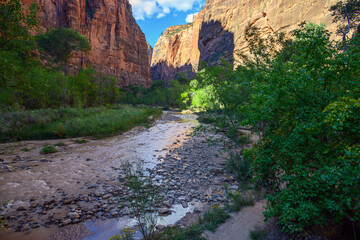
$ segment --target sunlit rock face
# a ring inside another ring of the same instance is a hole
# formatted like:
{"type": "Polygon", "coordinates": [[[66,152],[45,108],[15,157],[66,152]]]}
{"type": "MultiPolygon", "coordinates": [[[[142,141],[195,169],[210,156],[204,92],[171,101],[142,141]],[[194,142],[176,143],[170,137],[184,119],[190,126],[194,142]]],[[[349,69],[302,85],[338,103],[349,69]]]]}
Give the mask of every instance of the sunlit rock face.
{"type": "Polygon", "coordinates": [[[239,59],[238,53],[248,53],[248,48],[245,39],[245,28],[250,25],[254,26],[260,29],[262,37],[278,32],[289,32],[297,28],[299,24],[303,22],[325,23],[330,31],[335,32],[336,27],[332,22],[331,14],[329,11],[330,6],[334,5],[339,0],[310,0],[306,1],[302,0],[207,0],[205,7],[202,10],[195,18],[192,24],[169,27],[159,39],[154,48],[151,66],[151,73],[153,80],[167,80],[174,79],[181,72],[188,76],[193,76],[198,69],[199,65],[203,62],[213,65],[219,62],[223,58],[236,64],[239,59]]]}
{"type": "Polygon", "coordinates": [[[132,85],[143,86],[150,86],[151,80],[147,42],[143,33],[133,17],[131,6],[127,0],[36,0],[40,7],[39,18],[40,16],[41,26],[45,28],[63,26],[73,28],[88,37],[92,49],[90,55],[79,55],[72,59],[72,65],[76,68],[91,63],[94,68],[102,72],[116,77],[118,86],[132,85]]]}

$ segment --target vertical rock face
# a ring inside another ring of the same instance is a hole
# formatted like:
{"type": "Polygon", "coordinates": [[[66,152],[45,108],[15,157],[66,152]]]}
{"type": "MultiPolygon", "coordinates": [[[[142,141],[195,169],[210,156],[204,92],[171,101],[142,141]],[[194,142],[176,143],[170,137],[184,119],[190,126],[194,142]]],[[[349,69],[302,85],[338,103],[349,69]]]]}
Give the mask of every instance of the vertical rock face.
{"type": "Polygon", "coordinates": [[[83,66],[90,62],[95,69],[107,74],[114,76],[118,79],[118,86],[132,85],[143,86],[149,86],[151,81],[147,42],[144,35],[132,15],[132,10],[128,0],[37,0],[40,7],[40,14],[41,24],[44,28],[63,26],[73,28],[88,37],[92,49],[90,55],[86,56],[77,56],[72,60],[72,64],[76,67],[83,66]]]}
{"type": "Polygon", "coordinates": [[[151,64],[153,51],[153,47],[148,43],[147,44],[147,48],[149,63],[149,67],[151,64]]]}
{"type": "Polygon", "coordinates": [[[212,65],[217,64],[222,57],[236,64],[238,53],[243,53],[248,51],[247,44],[245,40],[245,28],[250,24],[259,28],[263,37],[276,32],[289,32],[297,28],[300,23],[304,21],[318,23],[316,24],[325,23],[331,32],[335,32],[336,27],[332,22],[331,14],[329,8],[340,0],[310,0],[306,1],[302,0],[207,0],[205,7],[202,10],[195,18],[192,24],[169,27],[159,39],[154,48],[151,66],[151,73],[153,80],[169,80],[175,78],[179,73],[183,71],[189,76],[193,76],[202,60],[212,65]]]}

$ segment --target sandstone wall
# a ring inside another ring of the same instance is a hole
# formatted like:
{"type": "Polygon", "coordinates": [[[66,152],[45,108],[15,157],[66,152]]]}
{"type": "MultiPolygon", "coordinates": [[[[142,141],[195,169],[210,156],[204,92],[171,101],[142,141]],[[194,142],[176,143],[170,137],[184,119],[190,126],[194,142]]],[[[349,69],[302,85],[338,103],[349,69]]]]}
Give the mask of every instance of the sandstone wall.
{"type": "Polygon", "coordinates": [[[147,43],[144,35],[132,15],[132,10],[128,0],[36,0],[40,7],[40,13],[41,25],[45,28],[61,26],[69,27],[73,28],[88,37],[92,50],[89,56],[78,56],[72,60],[72,64],[76,67],[84,66],[91,61],[94,68],[109,75],[115,76],[118,80],[118,86],[130,85],[147,86],[151,85],[151,79],[147,43]]]}
{"type": "Polygon", "coordinates": [[[264,38],[268,34],[281,31],[289,32],[295,29],[303,21],[326,24],[329,30],[335,32],[336,26],[332,23],[331,14],[329,11],[330,6],[334,5],[339,0],[226,0],[207,0],[206,5],[196,17],[191,25],[169,27],[159,39],[154,48],[151,66],[151,73],[154,80],[162,79],[167,80],[173,79],[179,72],[185,71],[187,75],[193,76],[197,69],[200,62],[204,61],[210,64],[216,64],[223,57],[230,59],[235,62],[238,60],[237,53],[247,51],[247,46],[244,34],[246,26],[250,24],[259,28],[264,38]]]}

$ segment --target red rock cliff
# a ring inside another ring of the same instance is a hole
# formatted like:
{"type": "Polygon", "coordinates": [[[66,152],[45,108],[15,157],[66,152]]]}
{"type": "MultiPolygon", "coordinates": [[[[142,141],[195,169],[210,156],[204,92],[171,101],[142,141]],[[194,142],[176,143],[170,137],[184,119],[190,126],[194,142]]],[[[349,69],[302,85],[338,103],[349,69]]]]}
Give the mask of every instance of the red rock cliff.
{"type": "Polygon", "coordinates": [[[89,56],[80,56],[72,60],[75,67],[83,65],[87,62],[91,62],[94,68],[109,75],[115,76],[118,80],[118,86],[124,86],[130,84],[140,86],[149,86],[151,83],[150,70],[147,43],[144,35],[132,15],[132,10],[131,6],[127,0],[36,0],[40,7],[40,14],[41,24],[44,28],[62,26],[73,28],[88,37],[92,49],[89,56]]]}
{"type": "Polygon", "coordinates": [[[313,22],[318,24],[325,23],[330,31],[334,31],[336,27],[332,22],[331,14],[329,11],[330,6],[334,5],[339,0],[222,0],[207,0],[205,7],[202,10],[195,18],[192,24],[176,26],[168,28],[160,38],[154,47],[151,68],[151,73],[154,81],[160,79],[167,80],[173,79],[180,72],[185,72],[186,75],[193,76],[197,69],[200,62],[204,61],[210,64],[215,64],[223,57],[230,59],[236,63],[238,52],[247,52],[247,45],[244,34],[246,26],[250,24],[259,28],[263,36],[276,32],[283,31],[288,32],[296,28],[302,21],[313,22]]]}

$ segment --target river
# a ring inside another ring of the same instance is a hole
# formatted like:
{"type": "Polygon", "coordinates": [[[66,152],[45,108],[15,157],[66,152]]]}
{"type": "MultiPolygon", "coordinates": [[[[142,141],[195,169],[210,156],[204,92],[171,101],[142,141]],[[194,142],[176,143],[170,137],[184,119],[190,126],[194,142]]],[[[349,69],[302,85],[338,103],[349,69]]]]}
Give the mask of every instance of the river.
{"type": "Polygon", "coordinates": [[[0,145],[0,158],[2,166],[0,173],[0,202],[9,202],[5,213],[6,219],[11,228],[8,232],[0,234],[0,239],[9,240],[15,239],[32,240],[60,240],[64,239],[85,240],[108,239],[119,231],[125,225],[132,226],[136,223],[129,213],[124,194],[123,185],[118,179],[121,171],[121,165],[125,162],[135,163],[142,162],[145,169],[161,184],[166,183],[171,189],[168,200],[172,214],[162,218],[159,224],[163,225],[174,224],[189,213],[209,202],[226,202],[222,188],[223,182],[232,182],[232,178],[221,172],[222,164],[220,155],[224,147],[221,135],[212,135],[212,145],[206,142],[210,135],[208,134],[194,138],[193,133],[195,128],[198,124],[194,115],[185,115],[173,112],[164,112],[162,118],[158,120],[149,128],[137,127],[126,133],[109,138],[98,140],[89,139],[87,143],[76,143],[73,139],[38,141],[27,141],[0,145]],[[57,147],[58,153],[44,155],[39,152],[44,145],[53,145],[61,141],[65,143],[64,147],[57,147]],[[79,215],[69,225],[68,213],[75,213],[79,215]],[[27,152],[21,151],[25,147],[31,150],[27,152]]]}

